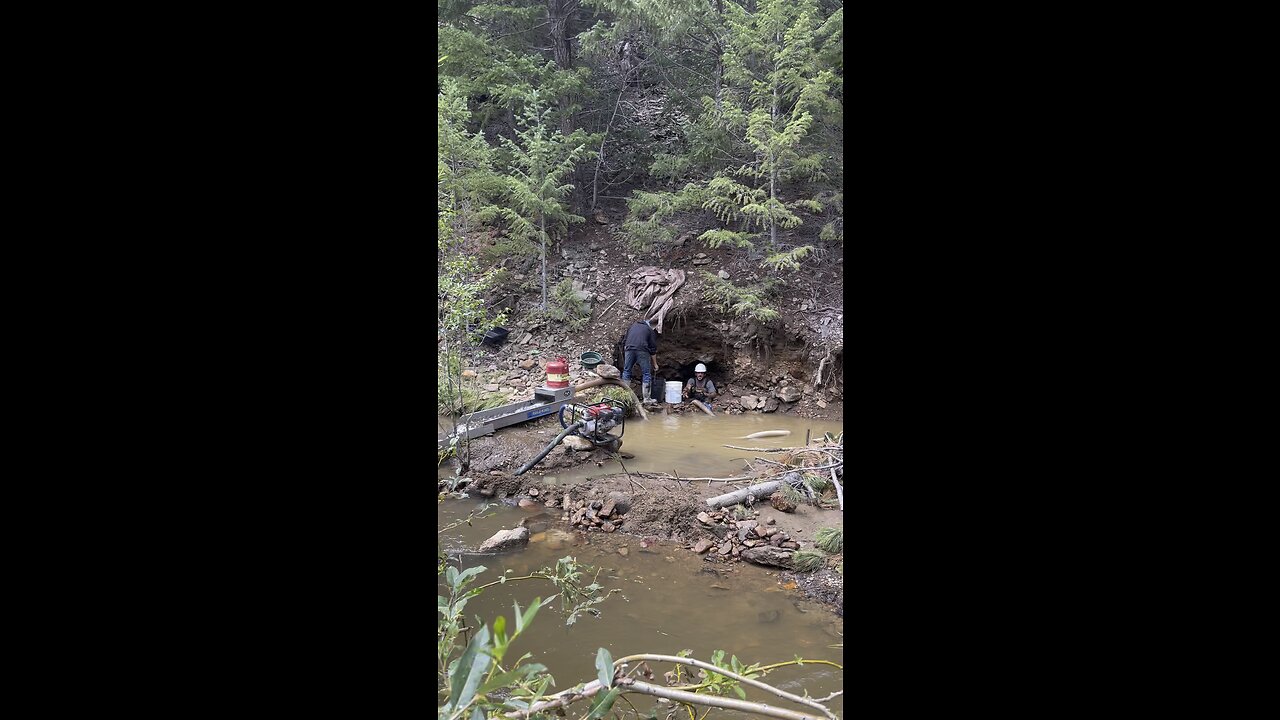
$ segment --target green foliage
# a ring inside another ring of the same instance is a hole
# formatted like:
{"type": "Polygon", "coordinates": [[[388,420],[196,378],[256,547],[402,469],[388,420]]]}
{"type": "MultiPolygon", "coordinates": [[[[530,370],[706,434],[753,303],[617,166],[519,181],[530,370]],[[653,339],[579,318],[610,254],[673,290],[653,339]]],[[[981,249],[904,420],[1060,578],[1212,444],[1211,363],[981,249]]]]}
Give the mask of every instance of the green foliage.
{"type": "Polygon", "coordinates": [[[674,155],[666,153],[658,153],[650,167],[649,172],[651,176],[673,182],[684,176],[690,169],[693,163],[692,159],[686,156],[674,155]]]}
{"type": "Polygon", "coordinates": [[[824,566],[827,557],[824,553],[814,550],[798,550],[792,554],[791,559],[795,569],[799,572],[812,572],[817,570],[824,566]]]}
{"type": "Polygon", "coordinates": [[[778,492],[781,492],[784,498],[794,505],[798,505],[804,502],[804,496],[794,487],[788,483],[784,482],[779,487],[778,492]]]}
{"type": "Polygon", "coordinates": [[[732,283],[706,271],[699,271],[703,281],[703,299],[721,311],[762,323],[772,322],[779,317],[778,311],[765,304],[764,297],[771,292],[773,284],[766,283],[746,288],[737,286],[732,283]]]}
{"type": "Polygon", "coordinates": [[[758,205],[768,195],[764,190],[756,189],[740,184],[725,176],[714,177],[707,185],[706,198],[702,207],[713,212],[717,218],[726,223],[742,219],[742,207],[758,205]]]}
{"type": "MultiPolygon", "coordinates": [[[[508,664],[506,657],[511,644],[532,622],[538,611],[560,597],[561,611],[566,613],[566,625],[572,625],[578,616],[584,612],[599,617],[600,611],[594,607],[619,589],[600,594],[601,586],[594,581],[600,570],[578,564],[574,557],[565,557],[558,560],[554,568],[546,567],[510,581],[535,579],[552,582],[560,592],[544,600],[537,597],[525,611],[515,601],[513,618],[514,630],[509,636],[507,620],[500,615],[491,626],[482,626],[466,644],[460,655],[454,658],[465,623],[464,611],[468,602],[490,586],[507,583],[507,576],[478,587],[472,586],[477,576],[487,569],[481,565],[461,571],[442,562],[438,567],[438,573],[443,574],[447,596],[438,596],[438,627],[437,665],[441,686],[447,690],[447,700],[441,705],[438,718],[456,720],[466,717],[468,708],[473,708],[484,718],[480,708],[497,712],[498,707],[488,696],[495,691],[517,689],[527,696],[541,696],[554,681],[542,664],[521,665],[531,655],[526,653],[508,664]],[[583,584],[593,569],[590,584],[583,584]]],[[[521,702],[508,699],[507,709],[521,706],[510,704],[521,702]]],[[[465,521],[470,522],[474,512],[465,521]]]]}
{"type": "Polygon", "coordinates": [[[803,483],[816,493],[821,493],[830,485],[830,481],[822,475],[813,473],[807,473],[802,476],[803,483]]]}
{"type": "Polygon", "coordinates": [[[780,271],[784,269],[793,270],[799,269],[800,265],[799,261],[815,250],[813,246],[807,245],[795,248],[787,252],[771,255],[762,261],[761,266],[770,268],[776,271],[780,271]]]}
{"type": "Polygon", "coordinates": [[[635,395],[627,389],[614,386],[606,386],[595,390],[590,403],[610,402],[627,410],[627,416],[634,416],[638,414],[635,395]]]}
{"type": "Polygon", "coordinates": [[[629,212],[618,233],[633,251],[646,253],[673,241],[676,236],[674,227],[666,220],[676,213],[685,212],[698,208],[702,204],[705,192],[695,184],[689,184],[677,192],[657,191],[653,192],[637,190],[627,202],[629,212]]]}
{"type": "Polygon", "coordinates": [[[739,503],[733,507],[733,513],[735,520],[741,520],[749,517],[750,513],[746,508],[739,503]]]}
{"type": "Polygon", "coordinates": [[[577,292],[573,289],[571,279],[565,278],[553,288],[552,301],[546,312],[547,317],[566,326],[571,330],[577,331],[583,329],[590,317],[592,312],[588,303],[580,298],[577,292]]]}
{"type": "Polygon", "coordinates": [[[751,248],[755,246],[750,238],[756,237],[758,233],[738,232],[720,229],[714,229],[705,232],[697,238],[711,248],[718,248],[725,244],[740,248],[751,248]]]}
{"type": "Polygon", "coordinates": [[[826,552],[834,554],[842,553],[843,549],[843,533],[842,528],[823,527],[816,532],[814,538],[814,542],[816,547],[826,552]]]}

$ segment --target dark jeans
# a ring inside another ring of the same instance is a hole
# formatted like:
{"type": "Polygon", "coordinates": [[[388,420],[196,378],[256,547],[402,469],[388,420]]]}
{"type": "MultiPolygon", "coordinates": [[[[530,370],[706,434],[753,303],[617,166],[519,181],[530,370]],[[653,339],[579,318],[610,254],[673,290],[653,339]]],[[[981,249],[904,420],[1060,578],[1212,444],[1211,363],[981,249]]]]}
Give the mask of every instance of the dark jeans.
{"type": "Polygon", "coordinates": [[[652,372],[649,352],[643,349],[639,350],[627,349],[624,356],[623,367],[621,375],[621,380],[626,383],[630,381],[631,369],[637,362],[640,364],[642,372],[642,382],[645,384],[650,384],[652,379],[652,372]]]}

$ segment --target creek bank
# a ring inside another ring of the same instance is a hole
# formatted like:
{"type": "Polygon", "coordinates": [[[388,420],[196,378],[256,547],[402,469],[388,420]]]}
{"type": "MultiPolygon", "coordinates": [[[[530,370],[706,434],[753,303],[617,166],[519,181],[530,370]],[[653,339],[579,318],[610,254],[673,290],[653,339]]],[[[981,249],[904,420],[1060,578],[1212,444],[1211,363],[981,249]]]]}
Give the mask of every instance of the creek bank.
{"type": "MultiPolygon", "coordinates": [[[[516,506],[536,515],[521,521],[536,533],[535,541],[555,538],[557,544],[574,535],[628,535],[641,538],[642,546],[672,542],[688,554],[673,552],[674,557],[704,563],[706,567],[729,570],[738,563],[751,562],[786,577],[783,587],[825,604],[842,614],[843,576],[833,568],[843,563],[843,554],[827,555],[825,566],[812,573],[796,572],[790,556],[800,550],[814,550],[813,536],[820,527],[843,527],[843,512],[836,509],[832,486],[816,497],[775,508],[767,498],[748,507],[741,505],[717,509],[709,507],[706,499],[720,494],[726,485],[681,480],[652,473],[619,473],[562,484],[538,475],[512,476],[509,471],[496,470],[470,474],[466,493],[516,506]],[[546,528],[558,519],[558,528],[546,528]]],[[[519,456],[520,448],[538,441],[507,430],[481,440],[473,465],[509,451],[519,456]]],[[[617,462],[600,450],[585,452],[558,449],[547,456],[548,467],[569,466],[587,462],[617,462]]],[[[531,436],[546,443],[546,436],[531,436]]]]}

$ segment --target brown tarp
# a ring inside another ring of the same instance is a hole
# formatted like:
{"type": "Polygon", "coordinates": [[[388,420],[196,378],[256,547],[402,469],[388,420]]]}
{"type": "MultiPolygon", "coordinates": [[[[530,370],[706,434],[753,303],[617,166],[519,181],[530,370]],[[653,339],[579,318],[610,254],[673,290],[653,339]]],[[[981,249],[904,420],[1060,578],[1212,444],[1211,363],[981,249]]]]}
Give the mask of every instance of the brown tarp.
{"type": "Polygon", "coordinates": [[[644,266],[633,272],[627,287],[626,304],[635,309],[645,311],[644,319],[657,318],[658,322],[656,329],[661,334],[666,312],[672,307],[674,295],[686,281],[686,271],[675,269],[663,270],[653,266],[644,266]]]}

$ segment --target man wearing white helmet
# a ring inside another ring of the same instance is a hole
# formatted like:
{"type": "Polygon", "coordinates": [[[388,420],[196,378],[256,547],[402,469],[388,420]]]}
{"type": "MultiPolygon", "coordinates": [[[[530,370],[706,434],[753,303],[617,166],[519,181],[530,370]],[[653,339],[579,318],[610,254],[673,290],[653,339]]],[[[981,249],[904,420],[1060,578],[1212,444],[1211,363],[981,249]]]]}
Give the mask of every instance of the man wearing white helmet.
{"type": "Polygon", "coordinates": [[[717,392],[715,385],[707,376],[707,369],[704,364],[698,363],[695,368],[695,377],[686,381],[682,396],[686,400],[692,399],[700,401],[709,405],[712,399],[716,398],[717,392]]]}

